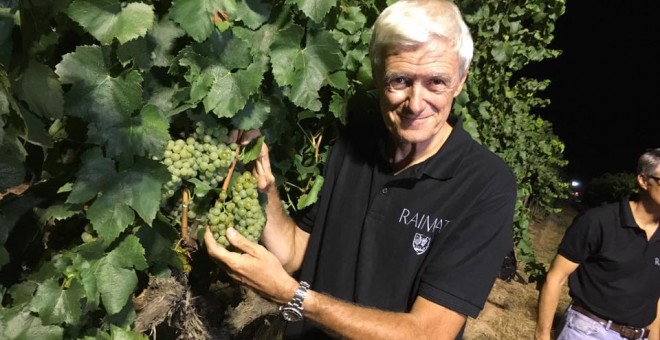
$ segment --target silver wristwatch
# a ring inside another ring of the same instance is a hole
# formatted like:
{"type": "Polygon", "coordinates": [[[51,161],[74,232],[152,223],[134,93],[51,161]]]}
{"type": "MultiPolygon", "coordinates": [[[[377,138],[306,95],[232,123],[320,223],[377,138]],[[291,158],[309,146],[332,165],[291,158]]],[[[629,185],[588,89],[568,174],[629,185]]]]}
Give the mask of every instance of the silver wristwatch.
{"type": "Polygon", "coordinates": [[[293,299],[286,304],[279,307],[279,309],[284,319],[289,322],[294,322],[299,321],[303,319],[303,301],[307,293],[307,290],[311,287],[308,283],[304,281],[300,281],[300,284],[296,291],[295,291],[293,299]]]}

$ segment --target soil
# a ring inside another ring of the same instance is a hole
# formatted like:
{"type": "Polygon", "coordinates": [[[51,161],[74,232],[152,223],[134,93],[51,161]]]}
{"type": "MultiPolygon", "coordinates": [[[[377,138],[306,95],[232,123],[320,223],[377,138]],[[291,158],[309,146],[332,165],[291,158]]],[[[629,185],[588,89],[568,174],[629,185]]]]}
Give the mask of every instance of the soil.
{"type": "MultiPolygon", "coordinates": [[[[532,339],[536,323],[539,288],[536,283],[527,283],[527,278],[522,268],[523,264],[518,264],[518,277],[508,282],[503,280],[497,280],[480,315],[475,319],[468,319],[463,340],[475,340],[532,339]]],[[[530,233],[538,261],[542,262],[548,268],[556,253],[557,247],[567,227],[577,212],[568,205],[561,205],[562,211],[530,224],[530,233]]],[[[564,286],[555,317],[555,322],[559,319],[570,302],[567,286],[564,286]]]]}

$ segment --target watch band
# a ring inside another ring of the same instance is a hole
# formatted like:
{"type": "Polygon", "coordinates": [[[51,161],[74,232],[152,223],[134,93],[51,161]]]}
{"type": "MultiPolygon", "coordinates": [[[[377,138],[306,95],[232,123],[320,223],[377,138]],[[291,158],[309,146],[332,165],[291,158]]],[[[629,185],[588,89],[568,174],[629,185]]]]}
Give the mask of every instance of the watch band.
{"type": "Polygon", "coordinates": [[[297,288],[291,301],[284,305],[280,306],[280,311],[285,320],[293,322],[302,320],[303,316],[303,302],[308,290],[311,286],[306,282],[301,280],[298,288],[297,288]]]}

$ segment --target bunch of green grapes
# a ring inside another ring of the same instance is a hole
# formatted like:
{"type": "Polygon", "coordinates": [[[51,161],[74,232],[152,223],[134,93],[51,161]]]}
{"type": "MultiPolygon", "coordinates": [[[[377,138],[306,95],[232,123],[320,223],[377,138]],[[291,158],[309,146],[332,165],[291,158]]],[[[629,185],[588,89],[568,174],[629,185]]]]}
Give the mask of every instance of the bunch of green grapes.
{"type": "Polygon", "coordinates": [[[250,172],[246,171],[236,177],[231,187],[229,194],[221,191],[219,199],[214,206],[209,211],[207,217],[208,223],[211,230],[216,241],[225,247],[229,245],[226,235],[227,228],[233,227],[240,233],[251,241],[256,242],[260,239],[261,235],[266,223],[266,217],[259,201],[259,195],[257,187],[257,178],[250,172]]]}
{"type": "Polygon", "coordinates": [[[171,175],[170,180],[166,183],[164,196],[167,198],[172,197],[185,181],[196,179],[207,184],[212,188],[217,187],[224,179],[235,156],[236,144],[227,145],[227,129],[223,127],[217,128],[206,128],[203,123],[198,122],[193,133],[185,139],[178,139],[168,141],[163,157],[162,162],[167,168],[171,175]]]}

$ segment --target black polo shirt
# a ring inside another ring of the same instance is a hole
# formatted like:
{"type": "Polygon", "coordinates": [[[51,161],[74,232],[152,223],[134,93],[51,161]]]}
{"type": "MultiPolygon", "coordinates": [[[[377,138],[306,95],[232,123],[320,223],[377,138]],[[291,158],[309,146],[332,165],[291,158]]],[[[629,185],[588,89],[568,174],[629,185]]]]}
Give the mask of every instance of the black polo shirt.
{"type": "Polygon", "coordinates": [[[576,217],[568,228],[557,252],[571,261],[579,264],[578,268],[569,277],[569,293],[572,298],[579,299],[595,314],[618,323],[636,327],[646,327],[655,319],[658,300],[660,296],[660,232],[656,232],[648,242],[645,232],[638,226],[633,217],[628,197],[617,203],[612,203],[592,209],[576,217]]]}
{"type": "MultiPolygon", "coordinates": [[[[318,201],[308,213],[297,220],[299,226],[311,233],[300,276],[311,284],[312,289],[348,301],[389,311],[408,312],[418,295],[467,316],[476,317],[482,308],[506,254],[512,249],[512,221],[516,197],[516,187],[514,175],[500,158],[473,140],[456,117],[449,117],[454,129],[441,149],[429,159],[395,175],[384,154],[385,134],[375,135],[366,130],[357,138],[343,138],[333,146],[324,171],[325,182],[318,201]]],[[[291,335],[303,333],[303,322],[289,325],[287,332],[291,335]]],[[[384,131],[384,127],[377,125],[370,130],[384,131]]]]}

